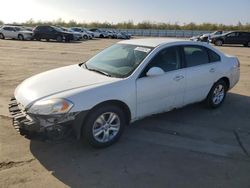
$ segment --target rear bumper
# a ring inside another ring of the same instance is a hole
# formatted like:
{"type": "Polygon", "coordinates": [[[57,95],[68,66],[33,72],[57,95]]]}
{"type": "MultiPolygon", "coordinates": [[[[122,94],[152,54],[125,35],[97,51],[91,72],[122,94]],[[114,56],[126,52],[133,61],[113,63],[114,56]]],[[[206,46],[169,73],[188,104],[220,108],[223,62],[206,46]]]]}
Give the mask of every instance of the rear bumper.
{"type": "Polygon", "coordinates": [[[54,133],[59,130],[60,134],[63,134],[63,131],[68,131],[73,129],[74,132],[77,138],[79,139],[81,135],[81,129],[85,118],[88,112],[88,111],[69,113],[61,115],[45,115],[31,114],[27,113],[25,109],[22,109],[22,108],[15,98],[14,97],[10,99],[9,107],[9,111],[11,116],[13,120],[13,125],[14,127],[21,135],[26,136],[30,136],[33,134],[45,135],[46,136],[52,132],[54,133]]]}

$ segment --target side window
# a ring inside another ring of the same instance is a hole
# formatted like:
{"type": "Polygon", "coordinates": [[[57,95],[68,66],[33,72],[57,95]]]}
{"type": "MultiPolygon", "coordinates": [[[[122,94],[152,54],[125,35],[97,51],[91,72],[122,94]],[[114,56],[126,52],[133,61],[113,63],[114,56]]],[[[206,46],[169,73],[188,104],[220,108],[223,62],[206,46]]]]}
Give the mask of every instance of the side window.
{"type": "Polygon", "coordinates": [[[3,29],[7,31],[12,31],[12,28],[10,27],[4,27],[3,29]]]}
{"type": "Polygon", "coordinates": [[[209,63],[209,57],[206,49],[200,46],[185,46],[183,47],[186,61],[186,65],[187,67],[191,67],[205,64],[209,63]]]}
{"type": "Polygon", "coordinates": [[[181,68],[181,61],[180,54],[178,48],[179,47],[171,47],[164,49],[157,54],[156,55],[150,62],[145,70],[145,74],[150,68],[154,67],[158,67],[162,69],[166,72],[176,70],[181,68]]]}
{"type": "Polygon", "coordinates": [[[236,32],[234,32],[229,34],[228,33],[227,37],[234,37],[238,36],[238,33],[236,32]]]}
{"type": "Polygon", "coordinates": [[[55,31],[53,28],[49,27],[45,29],[49,32],[51,32],[55,31]]]}
{"type": "Polygon", "coordinates": [[[210,63],[217,62],[221,61],[221,57],[215,52],[209,49],[207,49],[209,56],[210,63]]]}
{"type": "Polygon", "coordinates": [[[239,34],[241,35],[239,36],[245,37],[250,36],[250,33],[244,32],[243,32],[239,34]]]}

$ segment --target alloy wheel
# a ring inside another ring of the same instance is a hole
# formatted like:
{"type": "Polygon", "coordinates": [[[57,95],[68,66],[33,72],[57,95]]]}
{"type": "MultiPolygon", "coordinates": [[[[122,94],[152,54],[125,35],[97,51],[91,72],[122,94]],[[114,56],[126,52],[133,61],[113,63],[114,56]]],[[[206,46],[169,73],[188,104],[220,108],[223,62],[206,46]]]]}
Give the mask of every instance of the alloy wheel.
{"type": "Polygon", "coordinates": [[[118,115],[116,113],[112,112],[107,112],[102,114],[95,120],[92,131],[94,139],[99,142],[104,143],[111,141],[118,133],[120,129],[120,119],[118,115]]]}
{"type": "Polygon", "coordinates": [[[214,90],[212,100],[215,105],[216,105],[220,104],[223,100],[225,96],[225,89],[223,85],[219,84],[214,90]]]}

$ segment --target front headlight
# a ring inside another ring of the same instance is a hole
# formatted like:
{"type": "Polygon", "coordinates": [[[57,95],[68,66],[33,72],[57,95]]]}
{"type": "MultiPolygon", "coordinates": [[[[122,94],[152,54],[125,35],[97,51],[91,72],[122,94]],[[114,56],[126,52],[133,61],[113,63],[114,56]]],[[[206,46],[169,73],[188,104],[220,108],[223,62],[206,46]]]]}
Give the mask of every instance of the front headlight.
{"type": "Polygon", "coordinates": [[[43,100],[35,102],[30,108],[29,110],[28,108],[28,113],[34,114],[45,115],[62,114],[69,112],[69,110],[73,107],[73,103],[72,102],[65,99],[51,99],[47,100],[43,100]]]}

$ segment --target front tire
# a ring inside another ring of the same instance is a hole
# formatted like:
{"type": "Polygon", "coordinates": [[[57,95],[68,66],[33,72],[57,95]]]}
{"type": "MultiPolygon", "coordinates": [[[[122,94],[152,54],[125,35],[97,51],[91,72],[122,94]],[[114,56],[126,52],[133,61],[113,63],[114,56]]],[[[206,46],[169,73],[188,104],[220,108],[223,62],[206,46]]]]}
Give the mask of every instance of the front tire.
{"type": "Polygon", "coordinates": [[[223,41],[221,40],[216,40],[215,43],[216,46],[222,46],[223,45],[223,41]]]}
{"type": "Polygon", "coordinates": [[[56,41],[58,42],[62,42],[63,39],[62,36],[57,36],[56,41]]]}
{"type": "Polygon", "coordinates": [[[246,45],[246,47],[250,47],[250,41],[248,41],[246,45]]]}
{"type": "Polygon", "coordinates": [[[214,84],[209,93],[206,100],[206,103],[209,108],[218,108],[224,101],[227,93],[228,87],[224,80],[220,80],[214,84]]]}
{"type": "Polygon", "coordinates": [[[126,124],[126,120],[124,112],[118,107],[113,105],[106,105],[96,109],[90,113],[84,125],[83,126],[83,138],[87,143],[96,148],[100,148],[107,147],[113,144],[118,141],[121,136],[123,131],[126,124]]]}
{"type": "Polygon", "coordinates": [[[20,41],[24,40],[24,36],[20,34],[18,36],[18,40],[22,40],[20,41]]]}
{"type": "Polygon", "coordinates": [[[0,35],[0,39],[5,39],[5,37],[1,32],[0,35]]]}
{"type": "Polygon", "coordinates": [[[84,35],[83,38],[84,40],[88,40],[90,38],[86,35],[84,35]]]}

